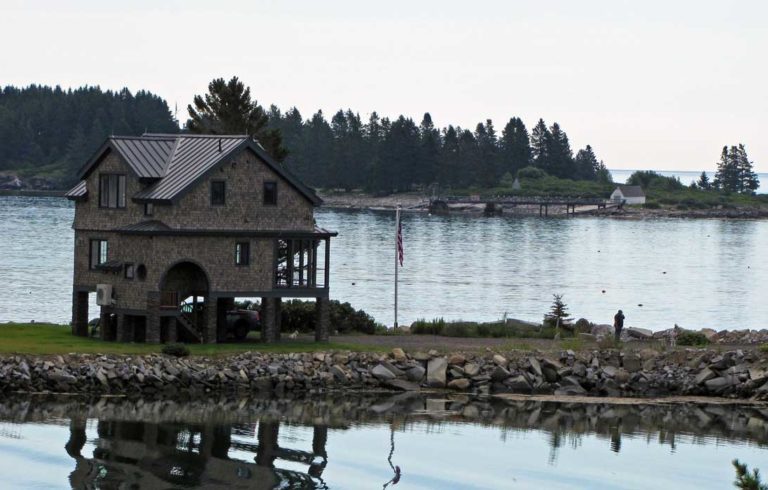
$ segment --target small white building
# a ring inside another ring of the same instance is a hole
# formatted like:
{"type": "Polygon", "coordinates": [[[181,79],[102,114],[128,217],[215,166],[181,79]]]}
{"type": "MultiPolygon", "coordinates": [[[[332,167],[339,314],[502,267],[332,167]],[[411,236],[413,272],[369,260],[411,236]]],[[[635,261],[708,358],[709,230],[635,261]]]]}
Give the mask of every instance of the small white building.
{"type": "Polygon", "coordinates": [[[618,185],[611,195],[609,200],[620,203],[623,201],[627,205],[644,204],[646,201],[646,197],[643,190],[640,186],[618,185]]]}

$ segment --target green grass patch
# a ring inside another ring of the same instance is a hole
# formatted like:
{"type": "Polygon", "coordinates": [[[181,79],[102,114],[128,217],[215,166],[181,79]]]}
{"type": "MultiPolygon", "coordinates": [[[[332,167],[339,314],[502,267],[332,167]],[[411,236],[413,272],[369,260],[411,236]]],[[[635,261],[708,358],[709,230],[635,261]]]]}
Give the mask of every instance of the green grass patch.
{"type": "MultiPolygon", "coordinates": [[[[50,324],[35,324],[8,323],[0,325],[0,354],[20,354],[53,355],[75,353],[104,354],[147,354],[160,353],[163,345],[155,344],[109,342],[93,338],[77,337],[71,334],[70,326],[50,324]]],[[[308,352],[338,350],[360,352],[381,351],[388,350],[374,346],[358,344],[336,343],[332,342],[326,343],[286,340],[272,344],[263,344],[249,338],[249,341],[237,343],[207,344],[187,344],[192,356],[219,356],[250,351],[278,353],[308,352]]]]}

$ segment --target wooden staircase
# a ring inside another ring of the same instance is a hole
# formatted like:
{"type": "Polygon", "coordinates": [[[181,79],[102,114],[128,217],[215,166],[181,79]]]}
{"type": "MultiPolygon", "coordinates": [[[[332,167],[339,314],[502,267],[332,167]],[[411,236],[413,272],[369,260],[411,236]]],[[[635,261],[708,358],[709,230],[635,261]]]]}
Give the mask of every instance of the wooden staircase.
{"type": "Polygon", "coordinates": [[[180,314],[176,317],[177,323],[180,326],[201,343],[205,342],[202,330],[194,319],[193,319],[196,314],[192,309],[192,305],[186,304],[187,303],[181,305],[179,310],[180,314]]]}

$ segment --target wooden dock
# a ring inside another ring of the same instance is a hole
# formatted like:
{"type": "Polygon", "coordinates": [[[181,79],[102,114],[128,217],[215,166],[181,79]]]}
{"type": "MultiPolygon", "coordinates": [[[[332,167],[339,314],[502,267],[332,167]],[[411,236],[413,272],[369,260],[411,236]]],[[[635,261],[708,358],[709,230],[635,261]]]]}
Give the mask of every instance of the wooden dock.
{"type": "Polygon", "coordinates": [[[596,198],[564,197],[533,197],[521,196],[505,197],[501,196],[488,198],[451,196],[443,199],[430,200],[430,210],[440,208],[444,209],[451,205],[457,204],[494,206],[500,208],[505,207],[528,206],[539,206],[539,216],[548,217],[549,207],[565,207],[567,216],[576,215],[576,207],[589,206],[594,206],[598,209],[605,209],[611,207],[621,207],[621,203],[609,200],[596,198]]]}

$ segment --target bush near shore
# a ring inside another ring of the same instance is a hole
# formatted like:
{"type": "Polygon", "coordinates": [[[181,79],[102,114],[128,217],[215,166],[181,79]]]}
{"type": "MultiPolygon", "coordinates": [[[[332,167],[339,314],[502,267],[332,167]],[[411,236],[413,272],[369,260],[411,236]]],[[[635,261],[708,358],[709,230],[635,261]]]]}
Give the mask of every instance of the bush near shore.
{"type": "MultiPolygon", "coordinates": [[[[430,320],[420,319],[411,324],[410,333],[417,335],[435,335],[449,337],[462,337],[467,338],[471,337],[490,338],[530,338],[553,339],[556,333],[555,328],[548,326],[542,326],[516,320],[511,320],[485,323],[465,321],[455,321],[447,322],[441,318],[430,320]]],[[[561,337],[573,336],[573,333],[561,328],[560,333],[561,337]]]]}

